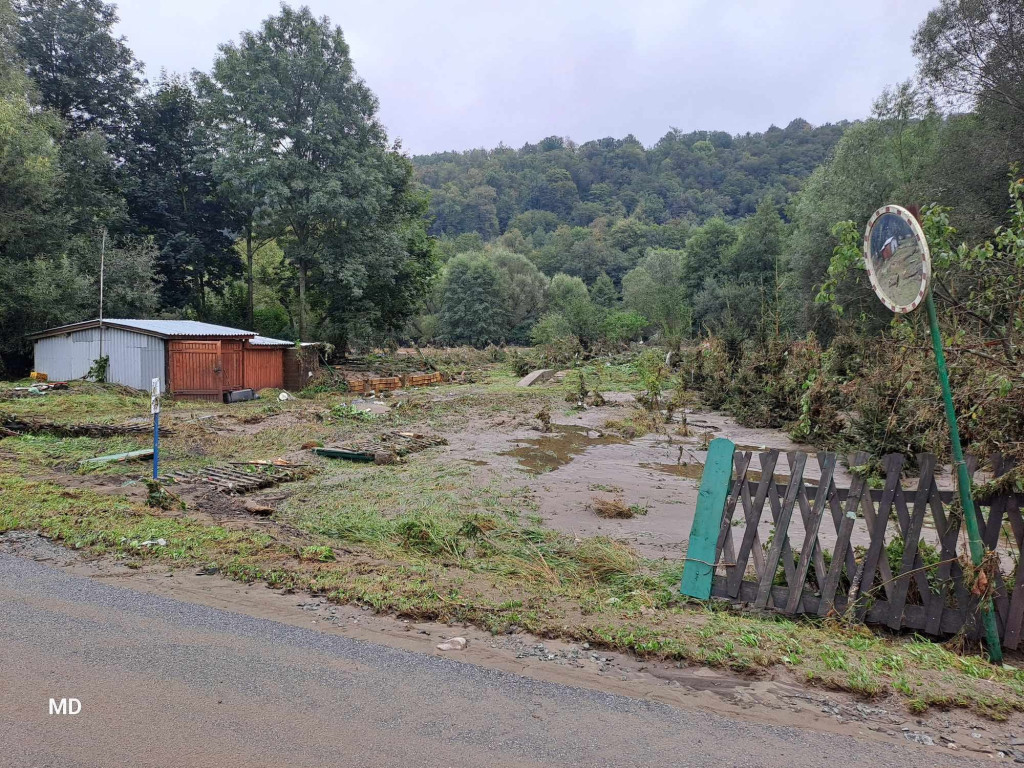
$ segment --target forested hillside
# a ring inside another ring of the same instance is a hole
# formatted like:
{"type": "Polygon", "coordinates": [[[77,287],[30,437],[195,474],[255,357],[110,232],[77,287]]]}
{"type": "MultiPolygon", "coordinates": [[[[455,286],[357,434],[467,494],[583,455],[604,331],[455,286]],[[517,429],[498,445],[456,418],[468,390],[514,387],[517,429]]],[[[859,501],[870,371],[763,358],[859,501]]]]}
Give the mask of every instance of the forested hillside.
{"type": "MultiPolygon", "coordinates": [[[[481,344],[569,337],[587,350],[653,336],[670,343],[724,333],[736,346],[745,339],[793,338],[813,331],[825,344],[857,322],[856,333],[879,334],[891,319],[864,281],[852,277],[836,283],[838,305],[816,302],[840,239],[836,226],[845,221],[864,223],[875,208],[886,203],[940,207],[959,238],[970,247],[983,242],[1009,221],[1007,183],[1024,156],[1024,82],[1014,62],[1024,59],[1019,29],[1024,15],[1020,2],[943,0],[916,32],[912,46],[920,64],[917,76],[882,92],[865,120],[816,128],[799,119],[764,133],[733,136],[720,132],[668,133],[650,148],[631,137],[576,143],[555,137],[521,147],[441,153],[413,158],[417,179],[431,190],[430,231],[438,238],[442,260],[452,260],[410,330],[414,339],[481,344]],[[567,311],[557,288],[578,280],[576,296],[586,304],[567,311]]],[[[962,304],[952,285],[943,293],[952,305],[962,304]]]]}
{"type": "Polygon", "coordinates": [[[814,127],[802,119],[794,119],[784,130],[773,126],[764,133],[735,136],[714,130],[686,133],[673,129],[649,149],[631,135],[621,139],[606,138],[578,145],[567,139],[551,137],[517,150],[503,147],[413,157],[418,179],[431,190],[432,234],[453,235],[475,232],[487,240],[514,227],[531,230],[555,224],[586,227],[601,217],[619,218],[631,216],[648,223],[662,224],[674,218],[697,223],[716,216],[741,217],[752,214],[765,195],[783,205],[813,170],[824,161],[847,125],[843,124],[814,127]]]}

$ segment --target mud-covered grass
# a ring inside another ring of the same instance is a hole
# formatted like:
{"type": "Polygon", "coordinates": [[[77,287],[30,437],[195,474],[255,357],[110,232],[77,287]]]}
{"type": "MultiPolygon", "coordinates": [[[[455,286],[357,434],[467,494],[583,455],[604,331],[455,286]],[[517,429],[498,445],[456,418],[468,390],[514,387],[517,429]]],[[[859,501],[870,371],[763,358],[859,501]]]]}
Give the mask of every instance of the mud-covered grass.
{"type": "MultiPolygon", "coordinates": [[[[143,494],[126,495],[93,489],[75,466],[79,458],[137,448],[135,437],[61,440],[40,435],[0,440],[0,530],[33,529],[91,555],[114,557],[129,563],[214,568],[233,578],[314,593],[340,603],[357,603],[410,618],[473,623],[494,632],[522,630],[643,656],[759,674],[784,670],[798,680],[873,697],[896,693],[915,712],[931,706],[963,706],[997,719],[1024,708],[1024,672],[1012,667],[995,668],[976,655],[959,655],[923,638],[887,635],[840,623],[745,614],[726,607],[686,602],[678,593],[682,564],[647,560],[617,541],[600,537],[576,538],[543,527],[528,489],[493,470],[475,471],[434,448],[393,466],[362,465],[313,458],[299,446],[312,441],[327,443],[404,427],[450,434],[470,424],[522,423],[546,404],[553,413],[569,410],[560,385],[521,389],[507,366],[488,367],[472,385],[425,388],[403,396],[389,415],[371,421],[346,416],[350,395],[319,395],[311,400],[267,400],[229,406],[203,403],[178,404],[164,410],[175,433],[164,441],[164,466],[169,469],[287,455],[320,465],[318,475],[291,485],[272,522],[294,532],[286,542],[265,531],[200,521],[197,508],[183,513],[147,508],[143,494]]],[[[105,420],[115,424],[146,413],[149,400],[90,385],[32,400],[1,401],[0,408],[14,404],[20,413],[65,421],[105,420]]],[[[120,465],[93,471],[118,483],[147,474],[148,466],[120,465]]]]}

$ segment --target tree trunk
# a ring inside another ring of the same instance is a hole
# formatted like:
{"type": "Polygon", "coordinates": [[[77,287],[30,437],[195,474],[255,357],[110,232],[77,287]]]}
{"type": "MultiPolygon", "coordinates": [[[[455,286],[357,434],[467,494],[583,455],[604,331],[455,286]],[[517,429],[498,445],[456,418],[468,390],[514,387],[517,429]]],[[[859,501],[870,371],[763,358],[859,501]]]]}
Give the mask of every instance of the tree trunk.
{"type": "Polygon", "coordinates": [[[246,248],[247,270],[248,298],[248,330],[255,331],[254,312],[254,256],[252,238],[252,228],[250,224],[246,230],[246,248]]]}

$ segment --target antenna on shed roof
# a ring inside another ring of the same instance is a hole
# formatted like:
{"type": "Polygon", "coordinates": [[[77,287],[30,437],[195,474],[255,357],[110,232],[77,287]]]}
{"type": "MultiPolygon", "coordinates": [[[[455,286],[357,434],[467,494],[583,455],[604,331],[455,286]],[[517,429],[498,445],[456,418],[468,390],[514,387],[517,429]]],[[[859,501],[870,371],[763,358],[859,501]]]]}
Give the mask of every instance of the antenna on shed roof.
{"type": "Polygon", "coordinates": [[[101,258],[99,288],[99,312],[98,316],[99,322],[99,353],[98,357],[101,361],[103,357],[103,308],[104,286],[105,247],[107,231],[104,226],[102,233],[101,248],[101,258]]]}

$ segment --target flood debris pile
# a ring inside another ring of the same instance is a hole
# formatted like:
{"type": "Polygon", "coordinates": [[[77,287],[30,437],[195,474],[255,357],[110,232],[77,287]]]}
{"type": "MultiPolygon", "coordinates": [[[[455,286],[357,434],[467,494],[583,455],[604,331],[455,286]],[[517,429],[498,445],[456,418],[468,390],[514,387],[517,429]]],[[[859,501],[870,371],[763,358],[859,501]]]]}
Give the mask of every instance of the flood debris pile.
{"type": "Polygon", "coordinates": [[[628,505],[620,498],[609,499],[598,497],[594,497],[590,505],[596,514],[601,517],[611,519],[629,519],[639,515],[647,515],[647,508],[636,504],[632,505],[628,505]]]}
{"type": "Polygon", "coordinates": [[[407,455],[425,450],[432,447],[448,445],[448,441],[443,437],[419,433],[394,431],[382,433],[375,438],[367,441],[353,442],[335,446],[312,448],[313,453],[317,456],[383,465],[395,463],[407,455]]]}
{"type": "MultiPolygon", "coordinates": [[[[28,418],[7,414],[0,414],[0,436],[14,436],[24,434],[44,434],[59,437],[110,437],[135,434],[148,434],[153,430],[149,424],[126,424],[118,425],[87,423],[58,423],[37,418],[28,418]]],[[[172,430],[162,426],[161,435],[172,435],[172,430]]]]}

